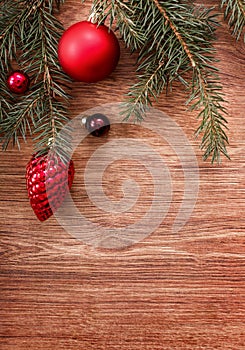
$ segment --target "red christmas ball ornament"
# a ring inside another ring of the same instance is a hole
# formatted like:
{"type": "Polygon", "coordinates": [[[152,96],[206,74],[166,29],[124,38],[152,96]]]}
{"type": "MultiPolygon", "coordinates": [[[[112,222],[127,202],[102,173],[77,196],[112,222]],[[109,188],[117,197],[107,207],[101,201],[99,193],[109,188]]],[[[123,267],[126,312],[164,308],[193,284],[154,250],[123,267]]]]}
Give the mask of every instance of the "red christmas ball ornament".
{"type": "Polygon", "coordinates": [[[89,132],[91,134],[94,136],[99,137],[106,135],[109,132],[110,128],[110,122],[108,118],[103,114],[99,113],[96,113],[86,118],[85,125],[86,128],[89,132]]]}
{"type": "Polygon", "coordinates": [[[29,89],[30,81],[29,76],[24,72],[19,70],[15,70],[17,71],[13,71],[8,77],[7,80],[7,84],[10,91],[17,94],[23,94],[29,89]]]}
{"type": "Polygon", "coordinates": [[[75,171],[72,159],[69,164],[64,164],[58,157],[57,161],[48,159],[47,155],[38,157],[33,155],[26,168],[26,183],[31,206],[38,219],[41,221],[45,221],[60,207],[72,185],[75,171]]]}
{"type": "Polygon", "coordinates": [[[58,46],[58,55],[59,61],[64,71],[72,78],[77,81],[92,83],[102,80],[107,77],[113,72],[117,65],[120,57],[120,48],[118,40],[114,33],[107,26],[95,24],[89,21],[81,21],[71,26],[63,33],[58,46]]]}

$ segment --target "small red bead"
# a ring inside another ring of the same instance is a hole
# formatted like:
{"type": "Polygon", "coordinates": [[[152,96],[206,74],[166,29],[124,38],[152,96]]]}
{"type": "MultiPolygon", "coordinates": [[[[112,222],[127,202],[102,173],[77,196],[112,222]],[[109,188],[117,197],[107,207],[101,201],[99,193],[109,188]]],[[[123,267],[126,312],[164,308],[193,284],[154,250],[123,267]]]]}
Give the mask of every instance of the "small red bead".
{"type": "Polygon", "coordinates": [[[24,94],[28,89],[30,84],[30,80],[27,74],[22,71],[16,70],[10,74],[7,80],[7,84],[11,92],[18,94],[24,94]]]}

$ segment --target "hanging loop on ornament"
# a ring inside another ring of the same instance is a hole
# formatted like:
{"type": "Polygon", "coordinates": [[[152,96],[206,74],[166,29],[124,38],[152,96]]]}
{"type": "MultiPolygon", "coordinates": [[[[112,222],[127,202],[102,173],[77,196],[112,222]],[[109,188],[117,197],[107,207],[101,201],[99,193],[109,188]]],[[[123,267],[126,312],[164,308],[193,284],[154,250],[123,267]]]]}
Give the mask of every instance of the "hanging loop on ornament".
{"type": "Polygon", "coordinates": [[[50,137],[47,142],[47,147],[51,148],[51,147],[54,143],[55,139],[54,141],[54,137],[50,137]]]}
{"type": "Polygon", "coordinates": [[[88,18],[88,22],[89,21],[94,24],[98,24],[99,25],[103,23],[99,21],[101,20],[100,19],[101,13],[100,13],[96,10],[96,6],[93,2],[93,4],[91,8],[91,12],[88,18]]]}

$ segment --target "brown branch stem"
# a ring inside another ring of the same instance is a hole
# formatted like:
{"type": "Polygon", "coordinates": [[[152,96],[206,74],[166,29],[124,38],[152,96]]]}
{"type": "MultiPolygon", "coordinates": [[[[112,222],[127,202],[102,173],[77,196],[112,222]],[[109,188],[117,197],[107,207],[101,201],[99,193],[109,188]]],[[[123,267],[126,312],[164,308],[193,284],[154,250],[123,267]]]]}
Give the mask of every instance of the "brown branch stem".
{"type": "Polygon", "coordinates": [[[181,44],[189,59],[193,68],[197,67],[194,59],[186,43],[179,32],[178,31],[176,27],[169,17],[166,11],[160,4],[158,0],[152,0],[155,4],[158,9],[165,19],[173,31],[175,35],[181,44]]]}
{"type": "Polygon", "coordinates": [[[245,16],[245,8],[244,4],[241,0],[237,0],[238,6],[243,14],[244,18],[245,16]]]}

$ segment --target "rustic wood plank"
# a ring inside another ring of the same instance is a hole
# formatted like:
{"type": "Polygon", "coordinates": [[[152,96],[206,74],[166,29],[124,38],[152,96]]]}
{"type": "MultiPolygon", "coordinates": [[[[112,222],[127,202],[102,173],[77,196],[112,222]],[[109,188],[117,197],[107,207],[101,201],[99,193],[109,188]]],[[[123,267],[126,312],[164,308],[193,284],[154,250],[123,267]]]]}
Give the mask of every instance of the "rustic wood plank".
{"type": "MultiPolygon", "coordinates": [[[[244,90],[245,86],[244,47],[241,42],[235,43],[229,34],[228,29],[226,25],[218,29],[217,54],[220,60],[221,77],[229,104],[230,147],[231,161],[226,160],[218,167],[202,161],[198,147],[199,141],[194,139],[193,133],[197,125],[194,114],[187,113],[184,106],[185,94],[177,85],[169,96],[163,96],[156,107],[170,115],[182,128],[193,146],[197,155],[200,169],[200,190],[194,212],[184,228],[175,235],[170,229],[179,207],[183,193],[183,175],[178,159],[171,153],[166,157],[163,144],[149,132],[139,126],[113,126],[109,140],[128,134],[135,139],[144,137],[160,151],[171,171],[176,188],[168,215],[158,229],[142,241],[128,248],[110,251],[89,246],[69,235],[57,222],[54,217],[42,224],[37,221],[29,205],[25,187],[25,166],[32,152],[31,143],[24,145],[20,153],[15,149],[0,154],[0,232],[1,245],[0,298],[0,326],[1,350],[32,349],[120,349],[124,350],[163,349],[245,349],[245,265],[244,216],[245,202],[244,151],[245,147],[244,134],[244,90]]],[[[79,210],[95,222],[115,227],[132,222],[145,213],[145,204],[152,194],[151,176],[139,165],[128,162],[112,164],[104,178],[105,193],[112,199],[122,197],[122,180],[130,176],[143,188],[143,193],[133,212],[119,218],[114,215],[101,216],[101,212],[86,196],[83,177],[84,166],[94,150],[103,144],[102,140],[92,141],[88,136],[74,154],[77,176],[71,193],[79,210]]],[[[117,71],[106,80],[95,85],[73,83],[73,98],[70,108],[72,118],[87,109],[105,103],[121,101],[126,90],[135,80],[134,70],[135,56],[131,56],[122,46],[122,55],[117,71]]],[[[81,5],[80,1],[68,0],[64,6],[60,15],[65,26],[87,17],[90,4],[81,5]]],[[[218,3],[214,1],[204,1],[209,5],[218,3]]]]}

